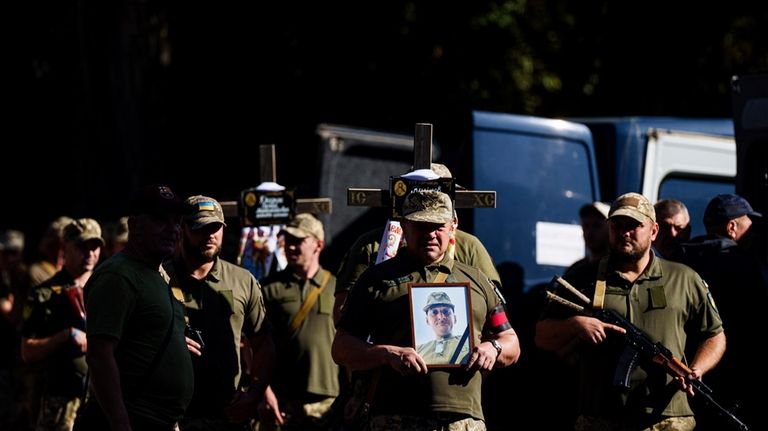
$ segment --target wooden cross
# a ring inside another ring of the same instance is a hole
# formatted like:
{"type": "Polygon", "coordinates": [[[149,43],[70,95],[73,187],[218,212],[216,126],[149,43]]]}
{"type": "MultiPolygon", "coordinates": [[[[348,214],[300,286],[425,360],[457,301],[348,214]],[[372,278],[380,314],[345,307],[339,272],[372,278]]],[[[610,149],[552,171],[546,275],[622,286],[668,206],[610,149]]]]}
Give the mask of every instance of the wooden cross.
{"type": "MultiPolygon", "coordinates": [[[[393,206],[393,200],[399,194],[397,190],[393,190],[393,184],[400,184],[393,178],[389,190],[362,188],[347,188],[347,205],[352,206],[381,207],[393,206]]],[[[417,123],[415,128],[414,143],[414,158],[413,169],[431,169],[432,153],[432,124],[426,123],[417,123]]],[[[453,179],[450,179],[450,188],[453,193],[456,208],[496,208],[496,191],[453,190],[453,179]]],[[[399,209],[393,207],[393,214],[399,213],[399,209]]]]}
{"type": "MultiPolygon", "coordinates": [[[[259,171],[261,184],[267,182],[276,183],[276,166],[275,145],[260,145],[260,162],[259,171]]],[[[317,214],[323,213],[328,214],[332,212],[332,202],[330,198],[305,198],[294,200],[295,213],[303,213],[305,212],[317,214]]],[[[224,202],[220,202],[225,217],[239,217],[241,208],[239,201],[228,201],[224,202]]],[[[255,189],[246,189],[242,192],[247,192],[255,189]]]]}

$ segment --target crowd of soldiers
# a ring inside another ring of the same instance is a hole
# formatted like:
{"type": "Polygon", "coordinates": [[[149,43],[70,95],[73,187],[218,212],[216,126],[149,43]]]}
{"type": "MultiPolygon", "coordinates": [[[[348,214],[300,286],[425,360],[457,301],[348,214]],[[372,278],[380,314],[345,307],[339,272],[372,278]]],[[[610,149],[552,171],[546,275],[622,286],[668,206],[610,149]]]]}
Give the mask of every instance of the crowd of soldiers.
{"type": "Polygon", "coordinates": [[[768,296],[767,265],[751,252],[752,226],[763,219],[740,195],[713,196],[704,214],[705,236],[690,238],[690,218],[684,203],[669,198],[653,204],[637,193],[626,193],[611,203],[589,203],[579,211],[587,253],[562,275],[582,293],[562,295],[571,299],[585,298],[592,307],[616,310],[665,347],[688,367],[685,375],[674,375],[643,361],[630,370],[627,388],[616,384],[614,372],[625,348],[625,328],[542,299],[553,286],[538,286],[526,295],[506,292],[505,281],[479,239],[458,229],[459,222],[452,198],[441,191],[416,188],[405,197],[399,210],[401,234],[384,254],[378,250],[389,245],[385,227],[361,234],[337,270],[319,265],[326,238],[322,223],[311,213],[299,213],[276,231],[281,257],[271,273],[259,275],[221,258],[224,230],[230,227],[218,200],[200,194],[183,199],[163,184],[137,190],[127,217],[103,227],[91,218],[53,220],[40,245],[41,261],[27,266],[23,261],[24,234],[10,230],[0,234],[0,300],[3,352],[0,374],[0,429],[19,430],[392,430],[462,430],[511,429],[513,424],[537,423],[537,428],[590,430],[723,429],[729,421],[695,396],[693,381],[704,381],[725,401],[741,402],[734,414],[756,430],[767,425],[759,413],[758,397],[741,391],[741,382],[762,383],[752,346],[757,334],[753,322],[768,296]],[[431,335],[423,343],[414,335],[421,326],[431,335]],[[427,290],[415,301],[418,288],[427,290]]]}

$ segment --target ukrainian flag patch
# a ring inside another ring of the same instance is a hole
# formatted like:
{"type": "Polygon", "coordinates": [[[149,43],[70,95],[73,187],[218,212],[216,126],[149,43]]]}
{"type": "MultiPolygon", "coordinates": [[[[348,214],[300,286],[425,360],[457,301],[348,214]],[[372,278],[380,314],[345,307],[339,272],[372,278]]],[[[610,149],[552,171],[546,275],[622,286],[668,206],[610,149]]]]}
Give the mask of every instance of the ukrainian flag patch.
{"type": "Polygon", "coordinates": [[[213,202],[211,201],[204,201],[198,203],[198,211],[213,211],[215,210],[215,206],[213,202]]]}

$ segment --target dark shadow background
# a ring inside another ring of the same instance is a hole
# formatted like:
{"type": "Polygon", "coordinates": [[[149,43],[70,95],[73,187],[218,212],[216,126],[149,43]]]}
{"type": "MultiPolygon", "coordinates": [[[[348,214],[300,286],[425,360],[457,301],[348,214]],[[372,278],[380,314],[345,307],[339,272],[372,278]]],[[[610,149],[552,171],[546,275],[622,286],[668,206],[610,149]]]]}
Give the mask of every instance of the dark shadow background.
{"type": "Polygon", "coordinates": [[[0,212],[0,227],[26,230],[31,246],[48,221],[62,214],[112,220],[126,212],[126,196],[133,187],[150,182],[166,182],[182,194],[209,194],[221,200],[235,200],[241,190],[258,184],[258,145],[277,144],[277,182],[296,188],[298,198],[317,195],[317,123],[344,124],[410,134],[416,122],[432,122],[445,159],[460,172],[469,143],[465,128],[472,109],[550,116],[643,115],[730,117],[729,79],[734,74],[768,70],[768,4],[732,2],[714,8],[657,1],[641,3],[542,1],[482,1],[459,5],[417,1],[245,4],[229,1],[209,3],[157,0],[104,2],[31,0],[7,4],[2,21],[5,35],[3,95],[5,122],[3,141],[5,180],[1,187],[7,210],[0,212]]]}

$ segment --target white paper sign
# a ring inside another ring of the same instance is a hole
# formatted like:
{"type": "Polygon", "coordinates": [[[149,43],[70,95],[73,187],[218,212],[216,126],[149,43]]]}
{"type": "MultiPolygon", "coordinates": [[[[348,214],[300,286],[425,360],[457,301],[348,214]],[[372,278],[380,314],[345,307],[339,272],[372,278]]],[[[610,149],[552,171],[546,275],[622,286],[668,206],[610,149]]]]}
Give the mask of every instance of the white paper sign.
{"type": "Polygon", "coordinates": [[[566,267],[585,256],[585,247],[582,230],[580,225],[545,222],[536,222],[536,263],[542,265],[550,265],[566,267]]]}

